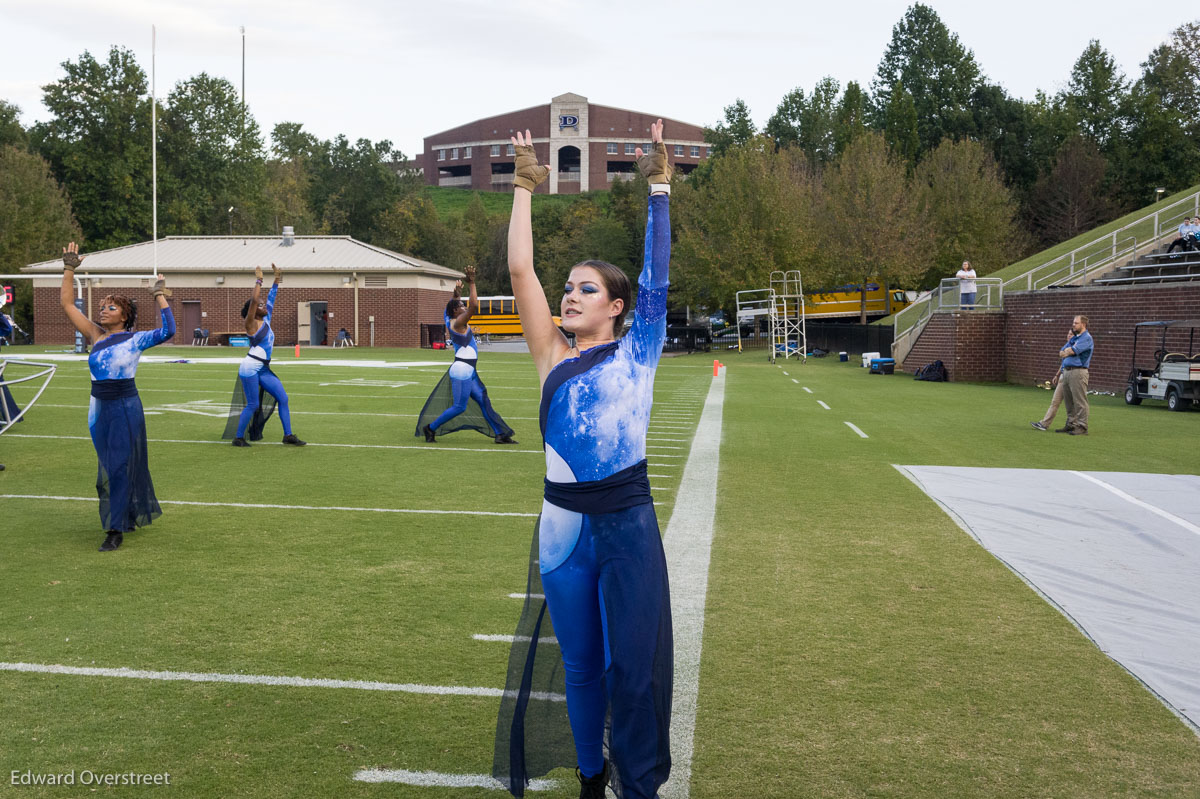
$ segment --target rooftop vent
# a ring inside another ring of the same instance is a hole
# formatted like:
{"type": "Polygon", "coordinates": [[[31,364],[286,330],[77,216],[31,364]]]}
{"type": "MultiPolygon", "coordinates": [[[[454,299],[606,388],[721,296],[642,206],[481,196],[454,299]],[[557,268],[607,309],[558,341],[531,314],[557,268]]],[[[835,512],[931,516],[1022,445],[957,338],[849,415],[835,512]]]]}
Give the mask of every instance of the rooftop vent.
{"type": "Polygon", "coordinates": [[[295,241],[294,229],[293,226],[284,226],[282,232],[282,239],[281,246],[289,247],[294,245],[295,241]]]}

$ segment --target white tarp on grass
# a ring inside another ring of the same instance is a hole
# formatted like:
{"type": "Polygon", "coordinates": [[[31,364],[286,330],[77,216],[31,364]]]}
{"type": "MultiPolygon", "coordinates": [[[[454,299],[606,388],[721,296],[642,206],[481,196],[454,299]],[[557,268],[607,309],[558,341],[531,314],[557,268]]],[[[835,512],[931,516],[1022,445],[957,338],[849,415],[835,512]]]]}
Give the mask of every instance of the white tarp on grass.
{"type": "Polygon", "coordinates": [[[898,466],[988,550],[1051,600],[1095,641],[1100,649],[1134,674],[1181,716],[1200,728],[1200,476],[1021,469],[898,466]]]}

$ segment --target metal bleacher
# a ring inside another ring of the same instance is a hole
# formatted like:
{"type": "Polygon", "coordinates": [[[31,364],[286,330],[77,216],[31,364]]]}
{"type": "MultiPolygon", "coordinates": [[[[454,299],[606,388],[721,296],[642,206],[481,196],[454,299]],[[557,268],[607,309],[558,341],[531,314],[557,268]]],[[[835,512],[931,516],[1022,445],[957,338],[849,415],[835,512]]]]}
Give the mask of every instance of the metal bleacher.
{"type": "Polygon", "coordinates": [[[1194,281],[1200,281],[1200,251],[1168,253],[1163,252],[1147,254],[1139,257],[1129,264],[1119,267],[1107,276],[1092,280],[1093,285],[1113,286],[1126,285],[1149,285],[1159,283],[1174,283],[1194,281]]]}

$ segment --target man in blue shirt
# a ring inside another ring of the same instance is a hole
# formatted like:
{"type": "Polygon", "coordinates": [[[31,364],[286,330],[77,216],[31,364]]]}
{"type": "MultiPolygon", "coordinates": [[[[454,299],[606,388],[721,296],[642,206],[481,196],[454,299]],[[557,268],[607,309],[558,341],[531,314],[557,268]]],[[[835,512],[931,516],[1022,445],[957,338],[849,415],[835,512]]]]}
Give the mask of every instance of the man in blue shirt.
{"type": "Polygon", "coordinates": [[[1090,363],[1093,353],[1093,339],[1087,329],[1089,319],[1085,316],[1076,316],[1073,321],[1071,338],[1060,352],[1062,360],[1062,375],[1061,379],[1064,389],[1064,401],[1067,412],[1066,426],[1054,432],[1076,435],[1087,435],[1089,408],[1087,397],[1090,363]]]}

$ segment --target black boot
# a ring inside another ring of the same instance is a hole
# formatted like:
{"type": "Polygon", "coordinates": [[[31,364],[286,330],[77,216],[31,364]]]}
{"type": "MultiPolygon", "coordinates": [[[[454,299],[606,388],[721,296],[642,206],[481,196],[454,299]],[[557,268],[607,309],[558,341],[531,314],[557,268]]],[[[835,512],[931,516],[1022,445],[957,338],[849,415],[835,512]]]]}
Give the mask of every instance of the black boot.
{"type": "Polygon", "coordinates": [[[517,444],[520,443],[516,441],[511,437],[511,433],[507,435],[503,434],[497,434],[494,440],[496,444],[517,444]]]}
{"type": "Polygon", "coordinates": [[[428,443],[435,443],[436,439],[435,434],[428,423],[422,429],[425,436],[425,441],[428,443]]]}
{"type": "Polygon", "coordinates": [[[303,441],[293,434],[288,434],[282,439],[282,443],[286,445],[301,446],[305,446],[307,442],[303,441]]]}
{"type": "Polygon", "coordinates": [[[121,544],[123,540],[123,533],[109,530],[105,542],[100,546],[98,551],[105,552],[116,550],[121,544]]]}
{"type": "Polygon", "coordinates": [[[581,785],[579,799],[605,799],[606,794],[605,790],[609,780],[610,764],[605,759],[601,773],[591,777],[584,777],[577,766],[576,773],[581,785]]]}
{"type": "Polygon", "coordinates": [[[250,447],[251,445],[242,437],[237,437],[232,441],[232,445],[236,447],[250,447]]]}

